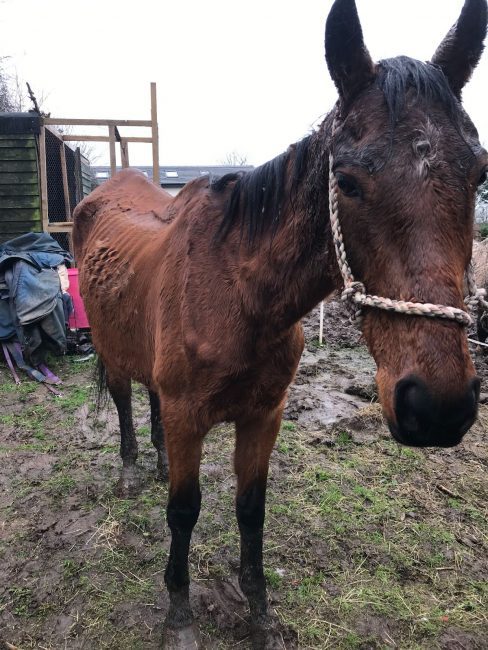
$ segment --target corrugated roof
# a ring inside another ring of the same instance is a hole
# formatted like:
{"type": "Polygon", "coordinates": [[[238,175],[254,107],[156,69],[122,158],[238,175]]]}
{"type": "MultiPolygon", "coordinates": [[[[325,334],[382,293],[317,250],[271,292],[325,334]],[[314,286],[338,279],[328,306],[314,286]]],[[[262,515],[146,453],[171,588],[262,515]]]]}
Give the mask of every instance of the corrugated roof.
{"type": "MultiPolygon", "coordinates": [[[[162,187],[169,186],[177,187],[185,185],[188,182],[204,175],[210,175],[214,177],[219,177],[229,173],[235,173],[241,171],[247,172],[253,170],[254,166],[233,166],[221,165],[199,166],[174,166],[170,165],[166,166],[162,165],[160,168],[160,183],[162,187]]],[[[92,171],[97,182],[102,182],[110,177],[110,166],[93,166],[92,171]]],[[[136,168],[145,173],[148,178],[152,180],[152,167],[144,166],[137,166],[136,168]]],[[[117,172],[122,168],[117,167],[117,172]]]]}

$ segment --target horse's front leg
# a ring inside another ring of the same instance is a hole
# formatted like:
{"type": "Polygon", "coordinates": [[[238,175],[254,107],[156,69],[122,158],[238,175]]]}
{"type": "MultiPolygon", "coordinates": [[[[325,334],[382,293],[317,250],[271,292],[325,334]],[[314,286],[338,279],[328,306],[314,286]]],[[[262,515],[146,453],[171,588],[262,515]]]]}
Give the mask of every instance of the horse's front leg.
{"type": "Polygon", "coordinates": [[[203,436],[190,431],[187,419],[183,413],[181,420],[166,410],[163,414],[169,463],[169,497],[167,509],[167,519],[171,534],[170,554],[165,574],[165,581],[169,594],[170,603],[165,623],[163,646],[164,650],[188,650],[201,647],[197,628],[194,622],[189,600],[189,590],[190,582],[188,562],[189,549],[192,532],[199,516],[201,499],[199,480],[199,473],[203,436]]]}
{"type": "Polygon", "coordinates": [[[236,438],[235,469],[238,479],[236,503],[236,512],[241,538],[241,557],[239,581],[242,590],[246,596],[250,605],[252,642],[255,649],[272,648],[284,648],[281,639],[276,633],[272,622],[268,614],[266,584],[263,567],[263,530],[265,514],[265,498],[270,455],[280,427],[283,405],[269,413],[264,413],[236,422],[236,438]]]}

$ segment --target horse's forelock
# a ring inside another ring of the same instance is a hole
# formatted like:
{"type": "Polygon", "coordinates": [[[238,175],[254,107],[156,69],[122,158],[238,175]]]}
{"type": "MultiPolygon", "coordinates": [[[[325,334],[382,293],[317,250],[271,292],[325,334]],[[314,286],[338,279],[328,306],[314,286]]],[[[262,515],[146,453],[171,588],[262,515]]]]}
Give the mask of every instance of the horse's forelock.
{"type": "Polygon", "coordinates": [[[377,75],[375,83],[382,91],[387,105],[391,124],[395,125],[401,117],[406,104],[407,94],[412,89],[418,101],[428,104],[437,103],[443,106],[449,118],[454,122],[458,122],[462,114],[460,105],[452,90],[446,77],[440,67],[431,63],[426,63],[404,56],[380,61],[377,66],[377,75]]]}

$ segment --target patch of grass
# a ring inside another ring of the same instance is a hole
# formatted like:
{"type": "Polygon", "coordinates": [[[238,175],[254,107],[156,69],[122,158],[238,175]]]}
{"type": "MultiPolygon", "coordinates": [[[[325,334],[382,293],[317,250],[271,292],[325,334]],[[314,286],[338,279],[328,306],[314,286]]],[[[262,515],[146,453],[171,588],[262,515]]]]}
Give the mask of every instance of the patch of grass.
{"type": "Polygon", "coordinates": [[[18,413],[5,414],[0,416],[0,423],[33,436],[41,440],[45,437],[45,425],[49,418],[49,410],[43,405],[36,405],[29,408],[24,408],[18,413]]]}
{"type": "Polygon", "coordinates": [[[119,450],[119,446],[117,445],[104,445],[104,446],[100,448],[99,453],[103,455],[106,454],[113,453],[117,454],[119,450]]]}
{"type": "Polygon", "coordinates": [[[275,570],[271,568],[267,567],[264,571],[267,583],[272,589],[279,589],[283,581],[283,576],[275,570]]]}
{"type": "Polygon", "coordinates": [[[62,472],[54,475],[44,483],[48,493],[54,498],[58,498],[66,496],[72,492],[75,487],[77,482],[73,476],[62,472]]]}
{"type": "Polygon", "coordinates": [[[51,453],[56,447],[54,442],[50,441],[45,441],[45,439],[43,444],[37,443],[28,443],[17,445],[15,449],[18,451],[28,451],[44,453],[51,453]]]}
{"type": "Polygon", "coordinates": [[[150,426],[146,425],[141,425],[137,430],[137,434],[141,436],[147,437],[150,436],[151,432],[151,430],[150,426]]]}
{"type": "Polygon", "coordinates": [[[290,421],[284,420],[281,425],[282,430],[287,431],[296,431],[297,427],[296,423],[290,421]]]}
{"type": "Polygon", "coordinates": [[[91,393],[91,385],[82,385],[75,384],[66,389],[65,389],[63,397],[59,398],[57,402],[64,410],[70,411],[74,411],[89,402],[91,393]]]}
{"type": "Polygon", "coordinates": [[[63,578],[67,581],[71,581],[77,576],[78,576],[83,569],[83,566],[78,562],[71,559],[65,559],[63,562],[63,578]]]}
{"type": "Polygon", "coordinates": [[[24,586],[13,586],[8,590],[12,603],[12,611],[18,616],[24,618],[33,616],[35,612],[35,600],[33,594],[32,589],[24,586]]]}
{"type": "Polygon", "coordinates": [[[1,382],[0,383],[0,394],[4,394],[13,393],[16,391],[17,386],[12,380],[8,379],[7,381],[1,382]]]}
{"type": "Polygon", "coordinates": [[[337,433],[336,440],[336,444],[343,446],[347,446],[352,444],[353,440],[351,434],[346,430],[342,430],[337,433]]]}

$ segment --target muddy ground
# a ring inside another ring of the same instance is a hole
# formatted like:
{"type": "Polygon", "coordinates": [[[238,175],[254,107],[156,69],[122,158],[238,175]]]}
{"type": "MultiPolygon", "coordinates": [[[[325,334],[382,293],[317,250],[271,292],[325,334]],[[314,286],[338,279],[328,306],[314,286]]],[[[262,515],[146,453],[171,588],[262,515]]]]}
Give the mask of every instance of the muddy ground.
{"type": "MultiPolygon", "coordinates": [[[[390,437],[375,399],[373,363],[336,302],[327,306],[326,344],[318,348],[318,313],[313,314],[306,322],[307,346],[290,396],[280,436],[272,456],[265,539],[265,561],[271,608],[279,623],[284,648],[380,648],[468,650],[488,648],[488,535],[487,518],[488,404],[481,405],[479,421],[459,448],[448,450],[419,450],[400,448],[390,437]]],[[[55,398],[42,387],[27,381],[15,388],[4,366],[0,366],[0,637],[21,649],[159,649],[167,600],[162,577],[170,543],[164,513],[168,487],[156,482],[147,397],[139,386],[134,393],[135,420],[140,444],[140,470],[144,487],[134,500],[119,499],[113,494],[119,468],[117,427],[113,409],[95,417],[90,389],[92,365],[67,357],[52,364],[65,381],[62,398],[55,398]]],[[[203,504],[191,551],[192,599],[195,614],[208,649],[249,648],[247,606],[237,584],[238,536],[233,511],[235,483],[231,465],[233,438],[231,426],[219,426],[207,437],[202,469],[203,504]]],[[[476,361],[488,392],[488,362],[479,356],[476,361]]]]}

